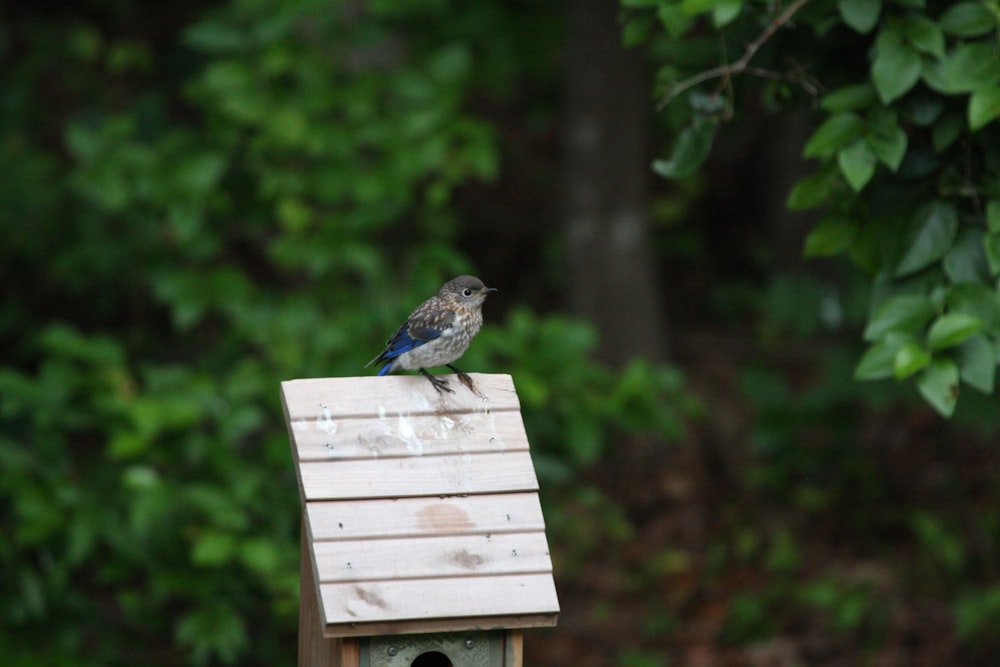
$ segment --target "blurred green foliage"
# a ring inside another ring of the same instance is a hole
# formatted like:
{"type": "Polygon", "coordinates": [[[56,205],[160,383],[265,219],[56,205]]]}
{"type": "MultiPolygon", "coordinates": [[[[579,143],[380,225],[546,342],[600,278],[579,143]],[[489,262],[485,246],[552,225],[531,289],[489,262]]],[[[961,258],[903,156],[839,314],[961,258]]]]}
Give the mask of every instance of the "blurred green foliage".
{"type": "MultiPolygon", "coordinates": [[[[939,654],[957,664],[994,664],[1000,623],[992,561],[997,534],[994,485],[963,469],[958,449],[990,447],[997,431],[995,376],[1000,353],[1000,263],[996,238],[1000,230],[1000,4],[993,0],[797,0],[779,3],[744,0],[623,0],[625,43],[646,49],[657,68],[654,94],[662,116],[675,131],[672,149],[652,167],[669,180],[697,176],[723,126],[745,113],[807,109],[815,125],[801,148],[810,170],[787,195],[789,209],[820,211],[803,247],[806,258],[847,257],[865,273],[860,285],[844,277],[816,280],[803,275],[771,276],[765,289],[718,286],[716,304],[755,304],[761,356],[740,368],[743,392],[755,411],[748,459],[740,477],[767,507],[780,507],[811,526],[795,525],[791,544],[783,528],[735,522],[726,543],[709,548],[720,569],[746,563],[771,573],[767,580],[730,596],[722,637],[740,645],[783,635],[805,614],[823,613],[834,631],[854,639],[842,654],[849,663],[867,660],[892,641],[887,627],[899,621],[899,605],[920,609],[939,597],[950,607],[945,624],[953,623],[958,651],[939,654]],[[788,556],[818,540],[847,562],[870,560],[880,565],[821,576],[773,552],[784,541],[788,556]],[[858,384],[854,380],[891,380],[910,386],[941,415],[956,418],[954,428],[921,426],[911,399],[888,382],[858,384]],[[859,331],[861,347],[836,333],[859,331]],[[769,570],[778,561],[789,567],[769,570]]],[[[994,453],[984,452],[984,470],[993,470],[994,453]]],[[[787,513],[776,510],[771,522],[787,522],[787,513]]]]}
{"type": "MultiPolygon", "coordinates": [[[[496,178],[501,152],[493,126],[469,111],[473,94],[503,96],[530,61],[519,42],[546,37],[516,29],[527,17],[502,3],[234,1],[203,8],[181,4],[158,31],[142,23],[140,5],[101,3],[45,21],[26,9],[0,34],[6,71],[0,93],[0,274],[0,333],[6,360],[0,375],[0,524],[6,537],[0,544],[0,663],[23,665],[293,664],[297,623],[299,502],[278,396],[278,382],[293,377],[357,374],[402,317],[449,276],[474,269],[460,251],[453,191],[470,181],[496,178]]],[[[505,325],[487,311],[487,327],[466,361],[469,368],[514,374],[543,475],[562,479],[602,455],[612,433],[643,428],[676,437],[687,408],[678,372],[637,361],[619,376],[589,361],[595,334],[582,323],[514,308],[505,325]]]]}
{"type": "Polygon", "coordinates": [[[824,214],[805,241],[806,256],[847,255],[868,273],[874,285],[863,336],[869,347],[855,368],[858,379],[892,378],[914,382],[922,397],[944,416],[953,414],[963,386],[992,395],[1000,348],[1000,240],[1000,5],[997,1],[849,0],[777,3],[736,0],[622,0],[628,17],[624,35],[626,43],[647,46],[657,64],[659,106],[679,129],[670,157],[653,162],[654,171],[669,179],[692,176],[708,156],[718,127],[738,113],[749,93],[777,108],[809,105],[817,125],[803,148],[803,156],[816,160],[815,168],[787,194],[791,209],[821,208],[824,214]]]}
{"type": "MultiPolygon", "coordinates": [[[[5,352],[0,391],[0,663],[22,665],[292,664],[297,626],[299,507],[277,384],[292,377],[358,374],[401,318],[451,274],[476,270],[466,255],[456,193],[471,183],[498,178],[507,145],[482,109],[515,97],[522,77],[554,76],[559,35],[548,3],[262,0],[147,6],[93,0],[47,17],[25,5],[0,27],[0,341],[5,352]]],[[[753,415],[744,441],[724,443],[739,456],[732,483],[703,537],[639,530],[642,512],[669,515],[683,499],[636,510],[600,487],[630,434],[682,439],[690,418],[725,410],[691,398],[680,370],[639,359],[614,372],[590,361],[597,339],[588,325],[500,300],[486,305],[487,325],[465,359],[468,369],[513,374],[539,470],[549,493],[546,509],[561,586],[590,585],[602,557],[613,565],[599,574],[620,581],[628,600],[649,604],[637,642],[610,647],[618,664],[665,664],[664,642],[684,634],[697,597],[724,597],[717,638],[732,645],[765,641],[820,615],[839,644],[880,646],[895,611],[943,599],[964,657],[986,663],[997,655],[1000,606],[993,563],[1000,544],[996,486],[941,465],[914,482],[919,465],[899,466],[893,418],[914,419],[928,431],[906,454],[944,437],[892,383],[857,384],[856,377],[913,379],[936,408],[950,414],[955,383],[991,391],[1000,317],[995,288],[996,164],[995,77],[983,57],[995,38],[996,3],[853,2],[810,2],[795,31],[782,30],[760,50],[761,66],[781,67],[780,52],[807,52],[830,79],[807,152],[818,160],[817,173],[796,186],[791,204],[826,206],[828,214],[805,241],[808,256],[847,253],[874,277],[863,286],[774,274],[762,285],[728,281],[708,297],[715,318],[740,325],[755,347],[749,360],[717,345],[753,415]],[[811,571],[816,544],[842,546],[899,570],[811,571]],[[862,331],[869,351],[843,338],[862,331]]],[[[717,28],[735,45],[773,21],[772,2],[628,0],[627,41],[648,44],[660,64],[659,91],[719,59],[717,28]]],[[[694,89],[687,108],[677,99],[664,112],[683,132],[660,174],[688,176],[708,154],[719,122],[735,111],[745,76],[719,96],[694,89]]],[[[986,394],[963,393],[953,424],[981,437],[997,432],[1000,416],[986,394]]],[[[682,229],[683,243],[657,252],[697,262],[709,252],[700,230],[682,229]]],[[[804,80],[765,82],[766,100],[781,108],[802,100],[804,80]]],[[[660,204],[682,219],[699,187],[689,183],[660,204]]],[[[605,625],[621,614],[614,600],[600,599],[593,616],[605,625]]],[[[684,479],[679,498],[700,482],[684,479]]]]}
{"type": "MultiPolygon", "coordinates": [[[[844,652],[858,660],[878,655],[892,644],[900,608],[917,609],[943,603],[946,628],[954,633],[958,650],[948,654],[947,664],[992,664],[999,648],[993,637],[1000,623],[993,586],[995,549],[1000,548],[995,485],[990,481],[995,467],[995,403],[987,398],[962,402],[949,425],[934,419],[925,424],[927,411],[905,387],[895,383],[856,383],[850,368],[861,344],[839,335],[816,338],[824,329],[826,279],[799,275],[796,290],[786,288],[787,276],[775,275],[760,293],[759,358],[742,365],[741,388],[755,414],[749,438],[749,456],[741,480],[768,516],[733,515],[733,525],[723,532],[726,543],[714,546],[715,576],[723,577],[734,569],[750,568],[767,574],[742,590],[732,591],[721,637],[737,645],[781,637],[813,615],[825,619],[825,641],[840,644],[844,652]],[[984,456],[980,469],[965,469],[964,456],[984,456]]],[[[837,327],[859,330],[867,314],[862,299],[868,291],[863,279],[839,283],[843,319],[837,327]]]]}

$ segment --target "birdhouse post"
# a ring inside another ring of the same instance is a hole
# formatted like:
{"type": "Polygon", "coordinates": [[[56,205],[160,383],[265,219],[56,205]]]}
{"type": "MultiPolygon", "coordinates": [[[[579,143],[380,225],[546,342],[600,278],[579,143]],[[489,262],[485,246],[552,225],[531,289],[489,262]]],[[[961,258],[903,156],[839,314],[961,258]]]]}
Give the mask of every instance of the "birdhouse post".
{"type": "Polygon", "coordinates": [[[507,375],[472,374],[477,393],[453,380],[454,393],[441,393],[420,376],[356,377],[283,381],[281,391],[303,506],[299,648],[299,667],[513,667],[523,665],[522,628],[555,625],[559,609],[533,465],[512,379],[507,375]]]}

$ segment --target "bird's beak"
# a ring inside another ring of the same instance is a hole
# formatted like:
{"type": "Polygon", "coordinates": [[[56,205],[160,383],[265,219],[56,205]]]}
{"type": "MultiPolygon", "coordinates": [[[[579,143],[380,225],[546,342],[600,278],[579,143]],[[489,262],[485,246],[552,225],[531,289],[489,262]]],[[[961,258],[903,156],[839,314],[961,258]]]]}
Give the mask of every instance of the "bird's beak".
{"type": "Polygon", "coordinates": [[[496,292],[498,291],[498,288],[492,287],[487,287],[489,288],[485,288],[484,291],[485,293],[496,292]]]}

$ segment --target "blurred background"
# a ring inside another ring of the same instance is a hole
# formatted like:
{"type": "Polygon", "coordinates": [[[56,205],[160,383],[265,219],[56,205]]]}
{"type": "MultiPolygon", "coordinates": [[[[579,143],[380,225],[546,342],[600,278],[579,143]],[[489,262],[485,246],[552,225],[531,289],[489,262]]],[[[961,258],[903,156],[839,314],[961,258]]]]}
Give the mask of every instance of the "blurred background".
{"type": "MultiPolygon", "coordinates": [[[[542,493],[562,610],[558,628],[526,632],[526,663],[556,667],[702,665],[991,665],[1000,662],[1000,472],[995,401],[970,391],[949,422],[920,400],[912,386],[854,380],[871,280],[844,262],[801,257],[812,215],[786,211],[788,189],[810,169],[799,157],[814,126],[803,85],[742,98],[738,114],[720,125],[705,167],[668,182],[649,167],[670,152],[679,127],[672,105],[657,111],[655,67],[671,53],[623,46],[621,7],[615,1],[277,0],[147,3],[124,0],[43,1],[0,8],[0,441],[0,664],[30,666],[294,665],[298,618],[299,499],[279,399],[280,380],[358,374],[411,309],[453,275],[471,272],[501,290],[485,304],[485,327],[460,366],[468,371],[512,373],[521,399],[542,493]]],[[[834,60],[851,46],[833,35],[813,51],[834,60]]],[[[718,40],[696,52],[718,62],[718,40]]]]}

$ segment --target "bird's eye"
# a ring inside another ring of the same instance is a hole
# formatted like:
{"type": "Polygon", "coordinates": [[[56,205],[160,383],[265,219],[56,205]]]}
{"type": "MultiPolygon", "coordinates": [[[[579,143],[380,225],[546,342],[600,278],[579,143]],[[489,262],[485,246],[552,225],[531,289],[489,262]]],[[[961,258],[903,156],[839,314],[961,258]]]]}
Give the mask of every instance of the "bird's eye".
{"type": "Polygon", "coordinates": [[[473,291],[469,288],[465,288],[462,292],[463,296],[468,297],[470,297],[473,293],[473,291]]]}

